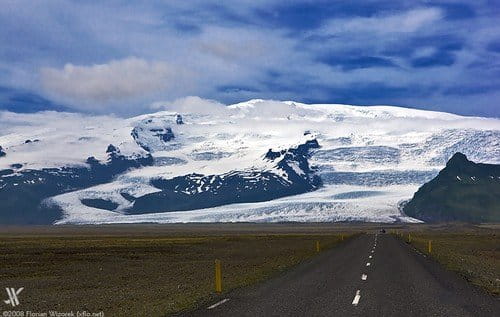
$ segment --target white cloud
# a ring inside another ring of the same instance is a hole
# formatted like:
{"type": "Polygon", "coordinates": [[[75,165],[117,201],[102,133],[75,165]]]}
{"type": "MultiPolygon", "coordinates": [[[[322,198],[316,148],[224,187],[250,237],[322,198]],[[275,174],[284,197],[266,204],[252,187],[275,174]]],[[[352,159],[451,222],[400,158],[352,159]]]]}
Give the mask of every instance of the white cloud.
{"type": "Polygon", "coordinates": [[[334,19],[325,24],[321,30],[323,33],[332,34],[347,32],[363,32],[386,33],[406,33],[413,32],[442,18],[442,11],[438,8],[418,8],[401,13],[389,15],[382,15],[371,17],[367,17],[344,19],[334,19]]]}
{"type": "Polygon", "coordinates": [[[192,113],[214,115],[222,115],[228,113],[227,107],[223,104],[213,100],[208,99],[204,99],[197,96],[190,96],[181,98],[168,102],[156,102],[151,105],[151,108],[157,110],[164,110],[182,113],[192,113]]]}
{"type": "MultiPolygon", "coordinates": [[[[95,2],[56,0],[43,4],[26,0],[7,0],[5,10],[0,10],[0,36],[9,39],[9,45],[0,46],[0,86],[21,88],[33,91],[60,104],[85,111],[133,115],[146,111],[151,102],[158,100],[173,100],[185,96],[197,95],[229,103],[255,98],[304,100],[345,101],[371,104],[382,100],[388,103],[403,102],[408,105],[409,96],[397,100],[390,96],[381,96],[368,90],[365,97],[341,92],[351,87],[375,84],[405,88],[436,85],[436,95],[447,86],[467,83],[472,78],[481,78],[487,82],[496,80],[494,67],[468,68],[468,64],[482,62],[486,65],[494,64],[494,53],[485,51],[488,44],[495,39],[495,15],[482,4],[471,3],[471,8],[480,9],[475,19],[449,19],[446,15],[447,6],[434,7],[429,1],[415,1],[388,7],[382,4],[371,17],[364,17],[334,4],[325,12],[320,29],[308,29],[307,19],[290,25],[295,10],[302,7],[303,0],[285,4],[276,0],[215,1],[217,6],[203,0],[183,1],[135,1],[125,5],[118,2],[95,2]],[[452,41],[454,37],[462,48],[461,53],[455,52],[456,62],[446,67],[412,68],[411,58],[431,56],[441,48],[434,40],[441,36],[452,41]],[[389,59],[399,67],[346,69],[321,62],[327,57],[348,61],[359,56],[375,56],[389,59]],[[431,38],[427,44],[414,41],[418,38],[431,38]],[[138,57],[120,59],[127,56],[138,57]]],[[[439,102],[460,112],[448,95],[439,102]]],[[[436,104],[429,95],[425,100],[411,101],[413,105],[436,104]]]]}
{"type": "Polygon", "coordinates": [[[46,92],[63,100],[72,102],[76,104],[86,104],[86,108],[93,108],[98,109],[101,105],[140,98],[166,90],[172,89],[179,77],[179,72],[167,63],[159,61],[150,61],[133,57],[120,60],[113,60],[106,64],[99,64],[88,66],[79,66],[67,63],[62,69],[50,68],[42,68],[40,73],[42,85],[46,92]]]}
{"type": "Polygon", "coordinates": [[[418,58],[427,57],[431,56],[437,52],[437,49],[434,47],[422,47],[424,48],[420,48],[416,49],[412,56],[414,57],[412,58],[418,58]]]}

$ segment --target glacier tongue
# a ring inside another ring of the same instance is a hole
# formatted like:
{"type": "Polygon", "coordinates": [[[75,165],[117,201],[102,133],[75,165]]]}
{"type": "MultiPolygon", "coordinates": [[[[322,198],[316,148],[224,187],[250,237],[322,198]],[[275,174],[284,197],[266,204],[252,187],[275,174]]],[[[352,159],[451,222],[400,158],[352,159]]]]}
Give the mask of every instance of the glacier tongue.
{"type": "Polygon", "coordinates": [[[0,113],[0,144],[5,155],[0,158],[0,192],[10,185],[9,192],[14,192],[13,175],[33,170],[66,167],[88,168],[88,156],[103,162],[106,158],[104,149],[113,143],[125,157],[139,158],[152,154],[152,162],[114,176],[110,182],[86,188],[63,191],[47,200],[62,210],[63,216],[59,223],[257,221],[414,221],[399,212],[398,203],[410,198],[419,186],[433,177],[451,155],[458,150],[477,162],[500,163],[500,120],[460,116],[451,114],[387,106],[310,105],[289,101],[252,100],[213,111],[182,113],[163,111],[127,119],[51,112],[31,114],[0,113]],[[155,211],[152,205],[133,215],[134,205],[144,197],[159,196],[163,189],[154,186],[154,179],[172,180],[185,178],[190,175],[202,175],[188,181],[184,186],[168,189],[180,193],[217,193],[222,178],[237,173],[240,181],[235,183],[249,187],[259,184],[259,178],[269,172],[285,180],[292,174],[302,178],[320,176],[323,187],[310,193],[288,192],[295,196],[272,195],[250,203],[235,199],[221,200],[220,205],[190,205],[188,198],[182,208],[171,205],[160,207],[155,211]],[[279,168],[271,157],[295,155],[286,151],[316,139],[321,148],[312,148],[306,166],[302,160],[290,160],[285,168],[279,168]],[[177,119],[182,114],[182,125],[177,119]]]}
{"type": "Polygon", "coordinates": [[[186,211],[153,213],[133,215],[124,215],[112,212],[104,212],[93,209],[86,209],[70,213],[57,224],[75,224],[138,223],[147,222],[166,223],[211,222],[341,222],[355,221],[360,222],[419,222],[421,221],[399,214],[398,209],[398,203],[412,195],[418,186],[411,186],[399,185],[384,187],[370,187],[370,194],[365,193],[368,187],[344,185],[326,185],[325,187],[313,192],[263,202],[236,204],[232,204],[218,207],[186,211]],[[347,196],[353,193],[355,198],[351,199],[347,196]],[[343,196],[338,198],[334,196],[343,196]]]}

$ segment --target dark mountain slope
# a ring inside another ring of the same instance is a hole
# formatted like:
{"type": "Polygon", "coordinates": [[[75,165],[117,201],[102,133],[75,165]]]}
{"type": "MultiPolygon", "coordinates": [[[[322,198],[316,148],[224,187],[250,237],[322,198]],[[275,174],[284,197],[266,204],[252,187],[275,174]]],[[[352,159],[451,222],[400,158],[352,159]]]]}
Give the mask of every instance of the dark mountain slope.
{"type": "Polygon", "coordinates": [[[421,187],[410,201],[404,206],[403,211],[408,215],[429,222],[454,221],[477,222],[500,222],[500,165],[488,164],[480,164],[469,161],[463,153],[456,153],[447,163],[445,168],[433,179],[421,187]]]}
{"type": "Polygon", "coordinates": [[[170,179],[154,179],[150,184],[162,191],[145,195],[136,199],[133,206],[128,212],[132,214],[149,213],[163,211],[172,211],[189,210],[213,207],[235,203],[261,202],[291,195],[299,194],[314,190],[321,186],[321,180],[309,165],[308,159],[312,150],[321,147],[315,139],[289,149],[277,152],[269,150],[264,159],[276,166],[275,171],[246,170],[229,172],[221,175],[211,175],[191,174],[170,179]]]}
{"type": "Polygon", "coordinates": [[[10,169],[0,170],[0,224],[50,224],[62,217],[59,207],[44,203],[45,199],[52,196],[104,183],[108,182],[115,176],[129,169],[153,164],[153,158],[149,155],[142,157],[127,157],[121,154],[119,149],[110,144],[107,149],[108,158],[106,162],[101,162],[91,156],[87,160],[88,167],[74,167],[46,168],[39,170],[24,169],[18,170],[23,165],[17,164],[10,169]]]}

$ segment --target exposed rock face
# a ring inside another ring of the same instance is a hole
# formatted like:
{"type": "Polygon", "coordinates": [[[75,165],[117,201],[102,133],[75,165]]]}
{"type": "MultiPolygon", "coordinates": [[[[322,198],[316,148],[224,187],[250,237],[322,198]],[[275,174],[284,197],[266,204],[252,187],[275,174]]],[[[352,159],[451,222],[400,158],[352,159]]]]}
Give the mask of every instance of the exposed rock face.
{"type": "Polygon", "coordinates": [[[264,158],[274,163],[275,169],[270,171],[258,171],[252,170],[234,171],[220,175],[211,175],[191,174],[170,179],[154,179],[150,184],[162,191],[143,196],[136,199],[130,213],[143,213],[165,211],[188,210],[213,207],[232,203],[257,202],[270,200],[290,195],[298,194],[314,190],[321,186],[321,180],[309,166],[308,161],[310,150],[320,147],[316,140],[311,140],[294,148],[277,152],[269,151],[264,158]]]}
{"type": "Polygon", "coordinates": [[[180,125],[184,124],[182,116],[179,114],[176,116],[176,124],[180,125]]]}
{"type": "Polygon", "coordinates": [[[293,148],[279,152],[274,152],[270,149],[265,157],[270,160],[274,161],[278,161],[277,166],[280,169],[286,172],[290,181],[300,183],[305,182],[312,185],[311,189],[320,184],[321,182],[320,178],[316,175],[309,165],[308,160],[310,156],[310,152],[314,149],[320,148],[320,146],[316,139],[309,140],[295,148],[293,148]]]}
{"type": "Polygon", "coordinates": [[[108,145],[108,146],[106,150],[106,154],[107,153],[111,155],[117,154],[119,153],[119,149],[112,144],[108,145]]]}
{"type": "Polygon", "coordinates": [[[102,209],[109,210],[111,211],[116,209],[119,205],[111,201],[103,199],[82,199],[81,202],[85,205],[90,207],[102,209]]]}
{"type": "Polygon", "coordinates": [[[165,150],[169,149],[173,145],[169,143],[175,139],[175,135],[172,129],[168,123],[161,121],[157,122],[150,119],[140,123],[139,125],[133,128],[131,134],[135,141],[140,146],[145,150],[149,152],[153,152],[159,150],[165,150]]]}
{"type": "Polygon", "coordinates": [[[6,156],[6,153],[0,145],[0,157],[6,156]]]}
{"type": "MultiPolygon", "coordinates": [[[[116,175],[121,173],[130,168],[134,168],[153,164],[153,158],[149,155],[138,157],[126,157],[121,154],[118,148],[110,144],[107,149],[108,157],[107,162],[101,162],[93,157],[87,158],[88,168],[82,167],[45,168],[40,170],[21,170],[14,173],[13,169],[0,170],[0,224],[48,224],[62,217],[59,208],[43,203],[44,199],[56,195],[108,182],[116,175]]],[[[111,208],[108,204],[94,201],[90,201],[88,204],[111,208]]]]}
{"type": "Polygon", "coordinates": [[[165,142],[168,142],[175,138],[175,136],[171,128],[166,128],[161,130],[155,131],[153,132],[157,132],[159,133],[155,135],[165,142]]]}
{"type": "Polygon", "coordinates": [[[447,163],[445,168],[433,179],[421,187],[410,201],[404,206],[403,211],[408,215],[428,222],[451,221],[480,222],[500,222],[500,165],[490,164],[477,164],[471,161],[462,153],[456,153],[447,163]]]}
{"type": "Polygon", "coordinates": [[[137,168],[141,166],[148,166],[153,165],[153,158],[150,153],[145,156],[137,157],[127,157],[121,154],[119,148],[114,146],[115,145],[110,144],[105,152],[108,153],[108,158],[106,162],[101,162],[93,157],[89,157],[86,162],[89,164],[91,171],[93,171],[95,175],[93,176],[97,179],[102,176],[103,183],[106,179],[111,178],[115,175],[123,172],[131,168],[137,168]]]}

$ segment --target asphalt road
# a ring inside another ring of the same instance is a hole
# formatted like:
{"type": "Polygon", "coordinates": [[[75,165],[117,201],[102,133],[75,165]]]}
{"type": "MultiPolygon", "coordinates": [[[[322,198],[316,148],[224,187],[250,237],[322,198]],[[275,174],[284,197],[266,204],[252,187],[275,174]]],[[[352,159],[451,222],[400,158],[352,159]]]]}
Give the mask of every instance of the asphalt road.
{"type": "Polygon", "coordinates": [[[322,254],[282,275],[252,287],[236,290],[207,305],[184,315],[189,316],[455,316],[500,316],[500,301],[469,284],[454,273],[447,271],[424,255],[416,252],[412,247],[388,234],[362,235],[322,254]]]}

